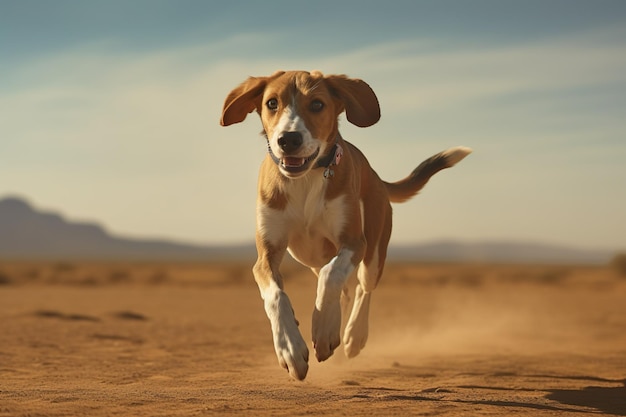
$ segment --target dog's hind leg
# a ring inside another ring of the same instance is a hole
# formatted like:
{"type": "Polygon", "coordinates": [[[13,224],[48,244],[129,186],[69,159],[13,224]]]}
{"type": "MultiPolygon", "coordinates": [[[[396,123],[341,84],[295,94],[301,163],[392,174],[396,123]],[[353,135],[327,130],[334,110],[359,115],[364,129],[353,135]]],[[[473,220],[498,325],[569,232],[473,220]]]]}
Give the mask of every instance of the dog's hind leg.
{"type": "Polygon", "coordinates": [[[326,265],[319,270],[317,294],[312,320],[312,335],[316,358],[321,362],[329,358],[341,342],[341,314],[342,310],[341,299],[347,279],[362,259],[365,245],[364,241],[356,241],[351,245],[340,249],[337,255],[326,265]]]}
{"type": "Polygon", "coordinates": [[[366,292],[360,283],[356,286],[354,305],[344,333],[344,351],[347,357],[352,358],[359,354],[366,344],[368,337],[368,329],[369,325],[368,321],[371,292],[366,292]]]}
{"type": "Polygon", "coordinates": [[[391,232],[391,208],[388,203],[375,210],[379,216],[382,215],[385,220],[367,224],[368,212],[364,212],[365,225],[364,230],[368,244],[365,257],[359,266],[357,273],[358,283],[356,288],[353,307],[345,329],[343,340],[345,353],[348,358],[355,357],[365,347],[368,337],[370,303],[372,291],[376,288],[383,271],[388,243],[391,232]]]}

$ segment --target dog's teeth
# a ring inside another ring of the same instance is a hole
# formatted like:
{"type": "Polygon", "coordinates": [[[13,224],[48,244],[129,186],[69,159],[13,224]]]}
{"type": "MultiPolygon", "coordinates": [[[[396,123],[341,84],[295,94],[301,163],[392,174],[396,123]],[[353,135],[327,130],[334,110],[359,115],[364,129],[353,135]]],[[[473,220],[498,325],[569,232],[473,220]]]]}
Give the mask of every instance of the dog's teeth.
{"type": "Polygon", "coordinates": [[[286,157],[284,157],[282,162],[283,166],[288,167],[299,167],[305,164],[305,160],[304,158],[286,157]]]}

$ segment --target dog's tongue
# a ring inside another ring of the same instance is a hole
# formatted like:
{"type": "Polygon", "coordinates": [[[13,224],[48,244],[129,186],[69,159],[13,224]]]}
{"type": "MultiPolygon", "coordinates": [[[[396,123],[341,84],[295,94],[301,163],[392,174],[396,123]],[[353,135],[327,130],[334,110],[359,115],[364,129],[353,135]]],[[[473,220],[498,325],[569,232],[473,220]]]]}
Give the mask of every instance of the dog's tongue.
{"type": "Polygon", "coordinates": [[[305,158],[287,157],[283,157],[283,162],[284,166],[289,167],[299,167],[303,165],[305,160],[303,159],[305,158]]]}

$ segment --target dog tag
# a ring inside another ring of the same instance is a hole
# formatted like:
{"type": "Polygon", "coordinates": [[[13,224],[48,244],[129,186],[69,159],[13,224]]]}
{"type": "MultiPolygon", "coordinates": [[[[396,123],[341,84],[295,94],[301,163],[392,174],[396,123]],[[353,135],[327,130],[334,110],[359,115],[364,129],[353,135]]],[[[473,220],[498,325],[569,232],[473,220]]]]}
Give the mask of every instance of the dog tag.
{"type": "Polygon", "coordinates": [[[332,178],[334,175],[334,171],[331,166],[337,165],[339,164],[341,160],[343,155],[343,151],[342,147],[338,144],[337,143],[334,158],[331,162],[330,164],[325,170],[323,174],[324,178],[329,179],[327,178],[332,178]]]}
{"type": "Polygon", "coordinates": [[[343,150],[342,148],[338,143],[337,146],[335,154],[335,160],[334,164],[337,165],[339,164],[343,156],[343,150]]]}

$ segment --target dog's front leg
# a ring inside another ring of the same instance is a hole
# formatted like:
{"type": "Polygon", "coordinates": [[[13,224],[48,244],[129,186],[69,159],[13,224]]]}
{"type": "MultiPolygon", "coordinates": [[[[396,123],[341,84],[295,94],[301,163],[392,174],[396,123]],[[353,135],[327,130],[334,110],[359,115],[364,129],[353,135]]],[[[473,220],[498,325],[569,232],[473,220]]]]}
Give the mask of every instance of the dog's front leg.
{"type": "Polygon", "coordinates": [[[264,307],[271,324],[274,345],[279,364],[288,371],[293,378],[303,381],[308,371],[308,358],[309,354],[307,345],[300,333],[291,303],[283,289],[283,283],[279,270],[279,266],[286,250],[286,245],[272,245],[258,232],[257,239],[258,258],[254,267],[253,272],[264,302],[264,307]]]}
{"type": "Polygon", "coordinates": [[[340,344],[341,310],[341,294],[348,278],[362,258],[363,244],[358,244],[351,247],[345,247],[339,250],[338,254],[326,265],[319,270],[317,294],[312,321],[312,331],[313,343],[317,360],[323,361],[329,358],[340,344]]]}

